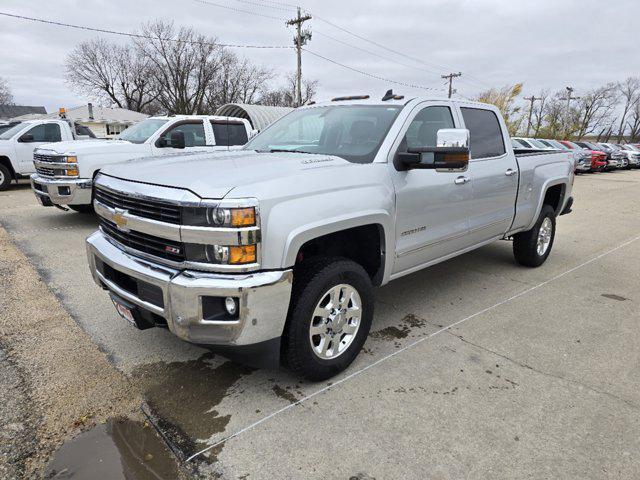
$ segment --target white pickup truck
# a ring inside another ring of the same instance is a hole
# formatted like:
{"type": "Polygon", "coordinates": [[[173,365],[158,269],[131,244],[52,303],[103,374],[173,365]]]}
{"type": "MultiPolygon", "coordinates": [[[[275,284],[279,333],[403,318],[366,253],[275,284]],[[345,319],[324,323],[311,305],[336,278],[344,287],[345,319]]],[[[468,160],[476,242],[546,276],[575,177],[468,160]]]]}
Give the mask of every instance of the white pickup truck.
{"type": "Polygon", "coordinates": [[[281,360],[298,374],[314,380],[326,379],[349,366],[366,340],[373,319],[374,287],[498,240],[511,238],[516,262],[533,268],[541,265],[551,253],[556,231],[556,217],[571,210],[575,163],[569,152],[514,154],[505,123],[496,107],[468,101],[425,98],[406,99],[390,92],[381,100],[371,100],[368,96],[348,97],[298,108],[262,131],[239,151],[213,154],[178,155],[162,160],[143,161],[104,168],[95,180],[95,209],[100,218],[100,230],[87,239],[88,260],[96,283],[109,292],[120,314],[139,328],[164,327],[186,341],[213,346],[230,356],[262,366],[281,360]]]}
{"type": "Polygon", "coordinates": [[[34,153],[32,159],[36,172],[31,178],[33,192],[43,206],[56,206],[64,210],[68,208],[80,212],[92,212],[93,180],[98,172],[106,166],[116,166],[113,170],[117,171],[118,165],[140,157],[159,156],[184,151],[213,151],[239,148],[255,133],[247,120],[231,117],[193,115],[153,116],[130,127],[112,141],[69,141],[39,146],[34,153]]]}
{"type": "Polygon", "coordinates": [[[0,131],[0,191],[8,189],[11,181],[27,177],[34,173],[33,154],[37,147],[54,142],[67,141],[95,138],[94,134],[88,128],[78,124],[74,124],[65,119],[42,119],[18,122],[0,131]]]}

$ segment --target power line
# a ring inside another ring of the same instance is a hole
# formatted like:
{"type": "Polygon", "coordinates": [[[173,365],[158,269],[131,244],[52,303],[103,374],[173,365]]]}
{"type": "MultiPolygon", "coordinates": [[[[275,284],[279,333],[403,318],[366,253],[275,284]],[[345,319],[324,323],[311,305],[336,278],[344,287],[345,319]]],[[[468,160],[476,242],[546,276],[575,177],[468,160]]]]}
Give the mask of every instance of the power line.
{"type": "Polygon", "coordinates": [[[315,28],[313,33],[329,39],[335,42],[342,44],[385,60],[390,62],[395,63],[404,67],[413,69],[419,71],[430,73],[436,75],[440,75],[440,73],[435,71],[416,66],[401,62],[397,60],[390,57],[385,56],[364,48],[354,45],[342,40],[338,39],[316,29],[315,28]]]}
{"type": "MultiPolygon", "coordinates": [[[[431,65],[444,70],[448,70],[451,68],[432,62],[427,62],[394,49],[356,33],[346,28],[336,24],[324,18],[312,13],[315,18],[327,24],[352,36],[361,40],[372,44],[378,47],[406,58],[423,65],[427,66],[431,65]]],[[[489,86],[489,84],[466,72],[466,76],[486,86],[489,86]]]]}
{"type": "Polygon", "coordinates": [[[262,7],[269,8],[282,11],[291,12],[292,9],[298,8],[294,6],[284,6],[289,4],[284,4],[277,2],[267,2],[272,4],[267,4],[259,0],[258,1],[244,0],[234,0],[237,2],[257,6],[262,7]]]}
{"type": "Polygon", "coordinates": [[[4,12],[0,12],[0,16],[8,17],[51,25],[59,26],[94,32],[110,34],[135,38],[154,40],[160,40],[178,43],[201,45],[205,45],[217,47],[241,48],[264,49],[289,49],[294,47],[288,46],[258,45],[247,45],[191,41],[169,38],[160,38],[142,34],[127,32],[98,28],[60,22],[38,18],[19,15],[4,12]]]}
{"type": "Polygon", "coordinates": [[[390,83],[391,83],[411,88],[434,91],[439,91],[441,92],[445,90],[425,86],[408,83],[399,81],[393,80],[363,71],[353,67],[343,64],[339,62],[316,53],[305,48],[303,48],[304,51],[314,56],[322,59],[333,64],[337,65],[365,76],[390,83]]]}
{"type": "Polygon", "coordinates": [[[196,2],[209,5],[214,6],[236,12],[241,13],[272,19],[282,21],[286,21],[286,19],[282,17],[278,17],[266,14],[258,13],[254,11],[246,10],[233,7],[213,2],[206,0],[193,0],[196,2]]]}

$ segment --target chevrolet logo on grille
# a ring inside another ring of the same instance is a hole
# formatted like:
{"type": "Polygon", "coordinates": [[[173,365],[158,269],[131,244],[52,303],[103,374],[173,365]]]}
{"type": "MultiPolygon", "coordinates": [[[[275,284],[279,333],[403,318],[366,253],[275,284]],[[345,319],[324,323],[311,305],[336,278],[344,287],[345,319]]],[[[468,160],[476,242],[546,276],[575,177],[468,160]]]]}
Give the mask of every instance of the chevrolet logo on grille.
{"type": "Polygon", "coordinates": [[[111,219],[115,224],[119,230],[128,231],[127,225],[128,221],[124,215],[129,212],[122,209],[116,208],[114,213],[111,218],[111,219]]]}

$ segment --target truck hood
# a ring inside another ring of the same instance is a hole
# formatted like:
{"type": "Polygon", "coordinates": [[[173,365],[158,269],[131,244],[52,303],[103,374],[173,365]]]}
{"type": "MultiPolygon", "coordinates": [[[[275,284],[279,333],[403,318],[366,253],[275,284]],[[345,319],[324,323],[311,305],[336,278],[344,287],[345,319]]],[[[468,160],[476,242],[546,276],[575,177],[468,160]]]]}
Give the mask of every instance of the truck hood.
{"type": "Polygon", "coordinates": [[[206,153],[198,152],[167,155],[160,158],[140,159],[102,168],[101,173],[125,180],[176,188],[186,189],[202,198],[221,199],[237,186],[248,186],[277,179],[286,182],[287,178],[304,175],[306,171],[331,168],[347,168],[355,165],[337,156],[291,153],[259,153],[254,151],[241,150],[215,153],[206,153]]]}
{"type": "Polygon", "coordinates": [[[147,151],[144,144],[136,144],[122,140],[73,140],[47,144],[38,147],[38,150],[44,150],[61,155],[74,155],[79,157],[80,161],[84,155],[96,153],[104,154],[105,152],[124,153],[135,153],[143,151],[147,151]]]}

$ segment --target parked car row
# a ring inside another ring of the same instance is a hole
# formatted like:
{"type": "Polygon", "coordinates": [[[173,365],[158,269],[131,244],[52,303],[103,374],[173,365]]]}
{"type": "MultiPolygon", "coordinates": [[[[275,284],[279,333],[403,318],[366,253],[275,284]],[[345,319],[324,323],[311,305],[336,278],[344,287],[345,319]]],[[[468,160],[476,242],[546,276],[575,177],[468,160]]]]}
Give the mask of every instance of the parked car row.
{"type": "Polygon", "coordinates": [[[512,137],[512,144],[515,150],[525,152],[563,150],[573,151],[576,173],[610,171],[620,169],[640,168],[640,145],[632,144],[620,144],[584,141],[576,141],[530,138],[512,137]]]}

